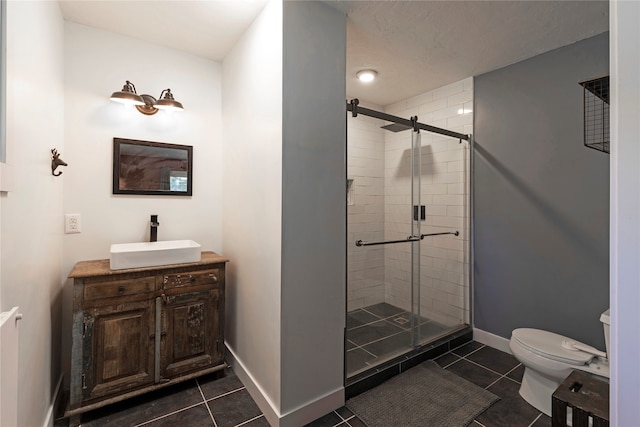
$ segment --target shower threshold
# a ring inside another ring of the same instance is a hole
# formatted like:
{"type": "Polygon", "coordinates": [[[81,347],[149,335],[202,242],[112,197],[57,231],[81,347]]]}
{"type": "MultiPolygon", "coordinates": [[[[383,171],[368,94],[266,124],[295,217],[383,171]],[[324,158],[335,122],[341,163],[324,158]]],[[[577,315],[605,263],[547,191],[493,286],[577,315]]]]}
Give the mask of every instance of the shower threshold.
{"type": "Polygon", "coordinates": [[[472,329],[469,325],[463,324],[450,327],[426,318],[420,318],[420,342],[425,343],[416,348],[411,347],[411,313],[386,303],[381,303],[347,313],[347,324],[346,343],[347,349],[345,373],[346,399],[353,397],[426,360],[435,358],[467,342],[472,340],[472,329]]]}

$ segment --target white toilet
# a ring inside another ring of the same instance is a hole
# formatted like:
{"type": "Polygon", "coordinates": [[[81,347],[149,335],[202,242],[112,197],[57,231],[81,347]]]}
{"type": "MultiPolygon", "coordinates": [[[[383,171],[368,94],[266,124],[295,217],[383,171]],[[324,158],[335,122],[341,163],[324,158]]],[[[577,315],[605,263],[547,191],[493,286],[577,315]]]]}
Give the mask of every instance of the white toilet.
{"type": "Polygon", "coordinates": [[[601,315],[600,320],[603,324],[607,354],[594,348],[558,334],[542,330],[526,328],[514,329],[509,344],[512,354],[526,367],[519,392],[522,397],[530,404],[550,417],[552,394],[573,369],[589,372],[606,378],[610,377],[609,363],[608,359],[610,322],[609,309],[601,315]]]}

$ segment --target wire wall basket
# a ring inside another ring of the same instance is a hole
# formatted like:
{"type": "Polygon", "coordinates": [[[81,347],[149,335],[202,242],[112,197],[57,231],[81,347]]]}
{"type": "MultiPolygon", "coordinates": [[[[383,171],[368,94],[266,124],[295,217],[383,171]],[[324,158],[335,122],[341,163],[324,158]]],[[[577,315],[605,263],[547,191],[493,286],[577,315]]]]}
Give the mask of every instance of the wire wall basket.
{"type": "Polygon", "coordinates": [[[591,148],[604,152],[609,153],[610,138],[609,87],[609,76],[605,76],[594,79],[583,81],[579,83],[584,89],[584,145],[591,148]]]}

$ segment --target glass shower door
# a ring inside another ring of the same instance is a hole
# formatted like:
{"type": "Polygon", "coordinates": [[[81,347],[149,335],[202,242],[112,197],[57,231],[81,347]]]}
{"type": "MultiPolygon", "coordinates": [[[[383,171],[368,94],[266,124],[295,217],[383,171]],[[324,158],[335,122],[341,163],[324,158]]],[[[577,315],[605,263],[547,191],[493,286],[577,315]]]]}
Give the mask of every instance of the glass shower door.
{"type": "Polygon", "coordinates": [[[424,213],[420,204],[420,134],[416,132],[391,134],[384,130],[372,132],[370,127],[364,132],[357,125],[372,119],[360,118],[349,122],[348,162],[348,303],[346,343],[346,364],[347,378],[413,350],[419,344],[420,258],[420,218],[424,213]],[[400,164],[399,168],[389,169],[388,164],[400,164]]]}
{"type": "Polygon", "coordinates": [[[346,110],[352,113],[347,122],[347,292],[346,369],[347,383],[361,379],[382,364],[396,364],[430,348],[434,342],[450,342],[468,332],[470,315],[470,230],[471,148],[471,136],[420,123],[415,115],[409,120],[358,106],[358,100],[350,100],[346,110]]]}
{"type": "Polygon", "coordinates": [[[421,242],[422,238],[420,225],[422,221],[426,216],[426,206],[421,204],[421,133],[412,130],[411,137],[411,204],[413,212],[411,220],[411,279],[410,283],[411,291],[411,317],[412,345],[414,348],[418,346],[421,340],[420,335],[421,318],[420,314],[421,272],[421,242]]]}

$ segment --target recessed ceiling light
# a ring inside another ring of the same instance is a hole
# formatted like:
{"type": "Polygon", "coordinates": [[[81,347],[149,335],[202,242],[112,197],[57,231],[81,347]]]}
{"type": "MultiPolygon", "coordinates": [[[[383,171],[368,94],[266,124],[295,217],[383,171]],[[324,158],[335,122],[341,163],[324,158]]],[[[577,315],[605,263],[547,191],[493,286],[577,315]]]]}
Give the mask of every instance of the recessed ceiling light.
{"type": "Polygon", "coordinates": [[[358,79],[362,82],[367,83],[372,81],[376,78],[377,74],[378,73],[374,70],[360,70],[356,75],[358,79]]]}

